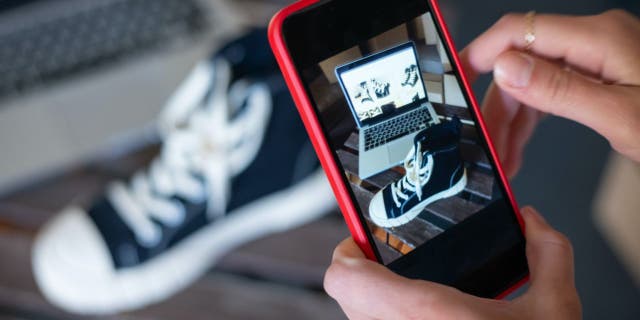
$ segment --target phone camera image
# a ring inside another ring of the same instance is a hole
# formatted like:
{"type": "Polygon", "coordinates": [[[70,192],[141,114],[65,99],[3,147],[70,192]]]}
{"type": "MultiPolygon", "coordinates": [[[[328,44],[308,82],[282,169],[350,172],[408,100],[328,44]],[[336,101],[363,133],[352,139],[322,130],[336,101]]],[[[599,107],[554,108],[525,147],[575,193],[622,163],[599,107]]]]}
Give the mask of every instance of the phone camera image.
{"type": "Polygon", "coordinates": [[[421,246],[478,213],[491,207],[503,209],[507,206],[484,144],[444,45],[438,32],[432,15],[428,12],[333,55],[304,70],[301,75],[316,106],[318,115],[347,180],[382,262],[389,264],[418,250],[421,246]]]}

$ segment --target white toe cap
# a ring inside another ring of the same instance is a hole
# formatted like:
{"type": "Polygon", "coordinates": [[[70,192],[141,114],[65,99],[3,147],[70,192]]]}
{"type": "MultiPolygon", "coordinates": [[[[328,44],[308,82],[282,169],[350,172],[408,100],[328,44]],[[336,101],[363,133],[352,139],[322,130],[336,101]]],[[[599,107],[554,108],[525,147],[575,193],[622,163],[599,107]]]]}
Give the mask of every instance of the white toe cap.
{"type": "Polygon", "coordinates": [[[370,217],[373,221],[375,223],[380,226],[385,227],[388,223],[388,219],[382,192],[378,192],[372,199],[369,206],[369,213],[370,217]]]}
{"type": "Polygon", "coordinates": [[[90,305],[96,306],[100,304],[100,298],[104,293],[105,287],[109,282],[114,273],[112,259],[99,231],[85,212],[77,208],[69,208],[61,213],[51,221],[39,232],[32,249],[32,265],[35,279],[44,295],[53,303],[68,310],[77,312],[84,313],[83,306],[90,305]]]}

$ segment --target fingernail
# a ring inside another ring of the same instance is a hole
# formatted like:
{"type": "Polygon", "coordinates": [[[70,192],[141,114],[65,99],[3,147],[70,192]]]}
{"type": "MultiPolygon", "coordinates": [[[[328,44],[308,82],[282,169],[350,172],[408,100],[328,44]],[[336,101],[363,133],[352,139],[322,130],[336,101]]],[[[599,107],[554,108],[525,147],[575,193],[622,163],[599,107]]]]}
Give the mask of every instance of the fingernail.
{"type": "Polygon", "coordinates": [[[534,60],[529,56],[522,53],[510,54],[499,59],[496,63],[494,70],[494,76],[498,82],[501,82],[509,86],[516,88],[524,88],[529,85],[534,67],[534,60]]]}

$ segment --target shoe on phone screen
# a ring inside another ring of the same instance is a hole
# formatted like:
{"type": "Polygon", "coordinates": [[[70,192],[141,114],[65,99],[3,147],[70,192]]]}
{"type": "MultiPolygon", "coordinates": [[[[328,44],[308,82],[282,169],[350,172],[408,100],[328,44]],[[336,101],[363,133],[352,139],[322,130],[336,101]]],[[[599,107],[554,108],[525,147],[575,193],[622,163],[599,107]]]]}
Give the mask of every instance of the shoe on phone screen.
{"type": "Polygon", "coordinates": [[[374,195],[369,207],[370,217],[375,224],[381,227],[396,227],[410,222],[422,212],[427,206],[436,201],[454,196],[463,191],[467,183],[466,170],[460,154],[459,146],[461,123],[459,118],[455,117],[450,121],[444,121],[421,131],[414,139],[414,145],[408,154],[404,162],[405,176],[398,181],[387,186],[374,195]]]}

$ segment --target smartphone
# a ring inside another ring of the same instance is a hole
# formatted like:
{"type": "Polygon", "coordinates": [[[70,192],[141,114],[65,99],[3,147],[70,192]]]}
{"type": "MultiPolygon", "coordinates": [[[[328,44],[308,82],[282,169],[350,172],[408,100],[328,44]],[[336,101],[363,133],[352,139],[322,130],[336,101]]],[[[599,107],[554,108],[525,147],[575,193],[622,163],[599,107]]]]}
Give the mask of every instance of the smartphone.
{"type": "Polygon", "coordinates": [[[438,282],[481,297],[500,298],[527,281],[528,275],[522,220],[516,203],[492,146],[475,99],[462,71],[453,45],[436,2],[432,0],[370,0],[328,1],[304,0],[285,8],[274,17],[269,28],[271,45],[354,239],[368,258],[383,264],[398,274],[411,278],[438,282]]]}

